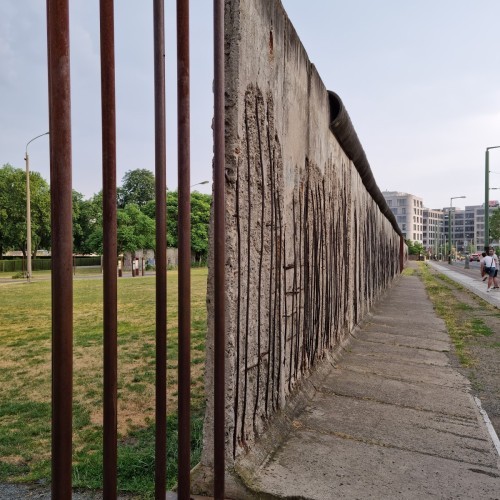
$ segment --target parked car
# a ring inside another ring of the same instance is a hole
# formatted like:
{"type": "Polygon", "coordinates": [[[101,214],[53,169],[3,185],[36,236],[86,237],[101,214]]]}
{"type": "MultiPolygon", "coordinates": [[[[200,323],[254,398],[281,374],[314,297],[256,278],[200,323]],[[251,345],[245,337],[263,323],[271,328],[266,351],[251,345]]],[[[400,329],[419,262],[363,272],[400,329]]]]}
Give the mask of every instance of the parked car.
{"type": "Polygon", "coordinates": [[[474,261],[479,262],[481,257],[482,256],[478,253],[475,253],[470,255],[470,261],[472,262],[474,261]]]}

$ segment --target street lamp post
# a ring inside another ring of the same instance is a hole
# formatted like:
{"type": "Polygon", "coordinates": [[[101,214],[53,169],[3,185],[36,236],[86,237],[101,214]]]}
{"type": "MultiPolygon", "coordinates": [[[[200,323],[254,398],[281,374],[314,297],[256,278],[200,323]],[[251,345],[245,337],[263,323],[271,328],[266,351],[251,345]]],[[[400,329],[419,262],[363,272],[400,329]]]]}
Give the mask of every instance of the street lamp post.
{"type": "Polygon", "coordinates": [[[449,253],[448,262],[451,266],[452,262],[452,242],[451,221],[451,217],[453,209],[452,203],[454,199],[457,199],[466,198],[466,196],[456,196],[458,197],[454,197],[450,198],[449,220],[448,221],[448,231],[449,249],[449,253]]]}
{"type": "Polygon", "coordinates": [[[26,212],[27,234],[27,281],[31,282],[32,269],[31,256],[31,220],[30,197],[30,189],[29,168],[29,164],[28,145],[35,140],[39,138],[49,134],[49,132],[46,132],[35,137],[29,141],[26,145],[25,151],[26,173],[26,212]]]}
{"type": "Polygon", "coordinates": [[[490,191],[489,184],[489,150],[492,149],[500,148],[500,146],[495,146],[491,147],[487,147],[485,154],[485,194],[484,217],[484,248],[486,252],[488,252],[489,244],[489,189],[490,191]]]}

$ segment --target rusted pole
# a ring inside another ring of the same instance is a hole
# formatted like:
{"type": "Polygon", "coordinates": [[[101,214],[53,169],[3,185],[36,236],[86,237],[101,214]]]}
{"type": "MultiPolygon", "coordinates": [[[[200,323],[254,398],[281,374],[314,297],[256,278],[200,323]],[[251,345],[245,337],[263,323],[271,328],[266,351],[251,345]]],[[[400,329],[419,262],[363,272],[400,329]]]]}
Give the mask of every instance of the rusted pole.
{"type": "Polygon", "coordinates": [[[69,13],[68,0],[47,0],[48,77],[49,91],[50,171],[51,197],[51,233],[52,269],[51,277],[52,293],[52,499],[71,499],[72,447],[72,431],[73,327],[72,226],[72,178],[71,133],[70,59],[69,40],[69,13]]]}
{"type": "Polygon", "coordinates": [[[117,239],[116,173],[116,119],[115,94],[114,24],[114,0],[100,0],[101,79],[102,134],[103,222],[103,320],[104,332],[103,353],[104,357],[103,432],[103,495],[106,499],[116,498],[117,486],[117,277],[116,273],[117,239]]]}
{"type": "Polygon", "coordinates": [[[225,461],[225,346],[226,342],[225,333],[225,143],[224,79],[224,0],[214,0],[214,288],[215,292],[214,303],[214,498],[218,500],[224,499],[225,461]]]}
{"type": "Polygon", "coordinates": [[[155,104],[155,181],[156,203],[156,349],[156,405],[155,416],[156,420],[155,451],[155,499],[164,500],[166,492],[166,344],[167,327],[166,322],[167,306],[166,257],[166,153],[165,94],[165,65],[164,16],[164,0],[154,0],[154,72],[155,104]]]}
{"type": "Polygon", "coordinates": [[[178,279],[179,340],[178,363],[178,422],[179,427],[178,432],[178,499],[183,500],[188,500],[190,496],[190,324],[191,320],[190,301],[190,263],[191,259],[190,240],[191,225],[190,220],[190,138],[189,37],[189,0],[177,0],[177,73],[178,137],[178,213],[179,270],[178,279]]]}

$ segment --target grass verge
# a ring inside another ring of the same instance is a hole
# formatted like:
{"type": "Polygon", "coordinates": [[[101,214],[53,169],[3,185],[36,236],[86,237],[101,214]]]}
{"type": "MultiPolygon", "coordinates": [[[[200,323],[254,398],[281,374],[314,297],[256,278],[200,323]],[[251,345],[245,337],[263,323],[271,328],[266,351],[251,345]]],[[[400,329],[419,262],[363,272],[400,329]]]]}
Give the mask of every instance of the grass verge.
{"type": "Polygon", "coordinates": [[[470,347],[478,338],[492,335],[493,331],[486,324],[482,316],[486,313],[495,313],[495,308],[481,299],[477,298],[480,303],[479,308],[463,302],[456,298],[453,292],[456,290],[468,293],[465,289],[455,282],[442,274],[431,272],[428,266],[423,263],[419,263],[419,268],[410,270],[421,278],[437,313],[444,321],[455,348],[460,363],[465,367],[470,368],[474,366],[477,361],[471,353],[470,347]]]}

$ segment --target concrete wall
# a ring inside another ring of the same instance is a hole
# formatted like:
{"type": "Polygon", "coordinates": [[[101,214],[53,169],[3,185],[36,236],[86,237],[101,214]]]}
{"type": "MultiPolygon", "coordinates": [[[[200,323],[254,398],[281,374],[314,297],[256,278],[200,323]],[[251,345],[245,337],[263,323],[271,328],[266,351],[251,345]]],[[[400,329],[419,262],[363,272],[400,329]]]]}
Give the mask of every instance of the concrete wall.
{"type": "MultiPolygon", "coordinates": [[[[399,271],[400,237],[367,191],[358,172],[329,129],[330,117],[327,91],[278,0],[226,0],[226,247],[227,403],[226,408],[228,469],[249,450],[314,366],[348,335],[399,271]]],[[[211,297],[214,277],[209,273],[209,336],[207,350],[206,384],[210,394],[213,386],[213,315],[211,297]]],[[[207,400],[206,436],[202,463],[210,467],[212,459],[212,403],[210,395],[207,400]]]]}

